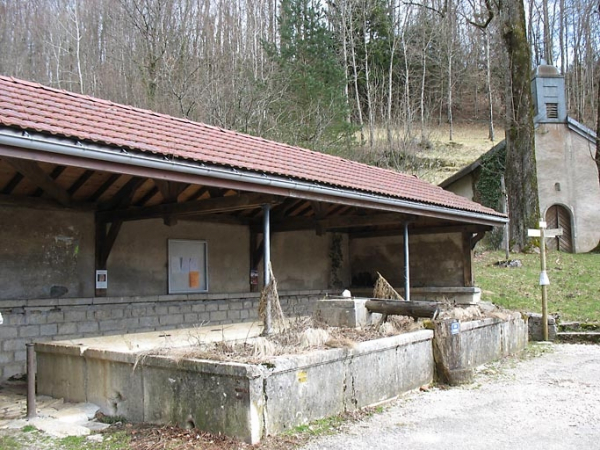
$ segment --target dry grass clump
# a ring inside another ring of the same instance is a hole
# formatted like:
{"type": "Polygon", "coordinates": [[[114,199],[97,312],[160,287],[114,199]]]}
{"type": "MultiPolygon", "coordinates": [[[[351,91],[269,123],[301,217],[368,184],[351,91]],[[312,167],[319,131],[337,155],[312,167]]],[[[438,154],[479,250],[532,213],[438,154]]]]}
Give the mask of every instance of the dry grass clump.
{"type": "Polygon", "coordinates": [[[360,329],[348,328],[327,327],[313,318],[304,317],[291,320],[287,327],[269,335],[251,338],[240,341],[223,341],[207,343],[200,343],[191,347],[170,350],[168,354],[177,360],[187,358],[206,359],[256,364],[265,363],[278,356],[301,354],[313,350],[332,348],[353,348],[360,342],[391,336],[421,328],[421,324],[408,317],[393,316],[388,318],[387,322],[360,329]]]}
{"type": "Polygon", "coordinates": [[[266,318],[269,308],[270,310],[272,325],[281,329],[285,328],[285,318],[281,307],[277,287],[277,282],[274,276],[271,263],[268,263],[268,268],[270,276],[270,282],[262,290],[259,302],[259,316],[266,324],[266,318]]]}
{"type": "Polygon", "coordinates": [[[378,271],[378,278],[374,287],[373,293],[373,297],[379,299],[387,299],[405,301],[405,300],[391,285],[378,271]]]}

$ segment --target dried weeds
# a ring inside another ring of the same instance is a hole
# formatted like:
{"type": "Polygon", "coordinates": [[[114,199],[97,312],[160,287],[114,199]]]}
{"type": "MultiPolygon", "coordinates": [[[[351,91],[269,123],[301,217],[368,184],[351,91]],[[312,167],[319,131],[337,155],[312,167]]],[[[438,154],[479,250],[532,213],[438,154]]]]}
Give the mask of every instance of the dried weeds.
{"type": "MultiPolygon", "coordinates": [[[[248,338],[242,341],[224,341],[205,343],[200,342],[196,345],[188,347],[168,350],[168,355],[176,360],[193,358],[254,364],[260,364],[270,362],[273,358],[278,356],[302,354],[315,350],[335,348],[354,348],[357,343],[404,333],[423,328],[422,324],[408,317],[395,316],[390,318],[384,323],[362,328],[348,328],[328,327],[313,318],[303,317],[290,320],[287,327],[267,336],[248,338]]],[[[167,354],[166,348],[152,354],[167,354]]]]}

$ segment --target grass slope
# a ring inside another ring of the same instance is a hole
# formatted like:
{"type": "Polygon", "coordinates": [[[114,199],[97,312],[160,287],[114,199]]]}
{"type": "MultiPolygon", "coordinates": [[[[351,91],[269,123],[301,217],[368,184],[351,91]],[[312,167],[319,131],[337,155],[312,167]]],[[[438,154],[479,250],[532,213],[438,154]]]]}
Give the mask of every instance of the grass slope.
{"type": "MultiPolygon", "coordinates": [[[[595,253],[583,254],[571,254],[552,251],[547,253],[547,271],[550,282],[548,289],[548,313],[559,313],[562,321],[600,322],[600,254],[595,253]]],[[[493,264],[505,259],[504,252],[490,252],[477,253],[474,262],[475,285],[482,289],[482,299],[510,309],[526,312],[541,312],[541,289],[539,285],[540,265],[540,254],[512,254],[510,258],[522,260],[523,266],[519,268],[501,268],[493,264]]]]}

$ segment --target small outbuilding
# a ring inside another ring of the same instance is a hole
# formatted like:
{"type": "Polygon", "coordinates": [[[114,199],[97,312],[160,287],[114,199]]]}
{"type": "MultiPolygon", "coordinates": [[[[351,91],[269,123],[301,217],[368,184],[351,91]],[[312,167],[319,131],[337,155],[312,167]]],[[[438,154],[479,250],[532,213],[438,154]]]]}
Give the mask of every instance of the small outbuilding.
{"type": "Polygon", "coordinates": [[[459,297],[475,302],[479,292],[473,285],[471,253],[475,243],[487,231],[508,221],[504,215],[411,176],[255,137],[7,77],[0,77],[0,309],[5,321],[0,327],[0,380],[25,372],[25,344],[32,341],[80,338],[257,320],[259,292],[269,274],[265,261],[271,263],[278,285],[282,305],[288,314],[310,314],[316,301],[328,294],[338,294],[344,289],[370,288],[379,271],[408,298],[459,297]]]}
{"type": "MultiPolygon", "coordinates": [[[[542,65],[535,70],[532,82],[532,90],[535,103],[535,153],[537,170],[540,211],[549,228],[563,228],[563,234],[547,244],[552,248],[574,253],[587,252],[598,246],[600,239],[600,188],[598,169],[594,159],[596,148],[596,133],[567,115],[564,78],[554,66],[542,65]]],[[[502,141],[472,164],[464,168],[441,183],[441,187],[469,199],[481,199],[482,193],[478,187],[482,177],[500,177],[500,173],[493,168],[493,161],[504,152],[506,144],[502,141]],[[485,173],[485,166],[492,160],[492,168],[485,173]]]]}

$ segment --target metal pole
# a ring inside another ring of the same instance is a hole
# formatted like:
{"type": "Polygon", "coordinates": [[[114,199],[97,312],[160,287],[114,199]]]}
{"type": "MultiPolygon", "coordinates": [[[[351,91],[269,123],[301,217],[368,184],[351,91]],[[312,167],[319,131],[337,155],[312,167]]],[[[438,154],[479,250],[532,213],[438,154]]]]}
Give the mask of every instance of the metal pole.
{"type": "Polygon", "coordinates": [[[404,223],[404,261],[405,269],[404,273],[405,285],[405,300],[410,302],[410,280],[409,257],[409,240],[408,227],[408,223],[404,223]]]}
{"type": "Polygon", "coordinates": [[[31,419],[36,417],[36,408],[35,385],[35,377],[36,379],[35,370],[35,351],[33,343],[26,343],[27,355],[27,419],[31,419]]]}
{"type": "MultiPolygon", "coordinates": [[[[548,341],[548,323],[547,300],[547,283],[543,282],[541,287],[542,291],[542,325],[543,337],[544,341],[548,341]]],[[[545,240],[545,225],[542,220],[540,223],[540,244],[541,266],[541,271],[543,277],[546,273],[546,263],[545,240]]]]}
{"type": "MultiPolygon", "coordinates": [[[[264,256],[263,260],[264,264],[264,287],[268,286],[270,282],[270,265],[271,261],[270,254],[270,205],[266,203],[263,207],[264,218],[263,216],[263,234],[264,256]]],[[[272,330],[271,301],[270,297],[267,295],[267,301],[265,319],[263,334],[270,334],[272,330]]]]}

